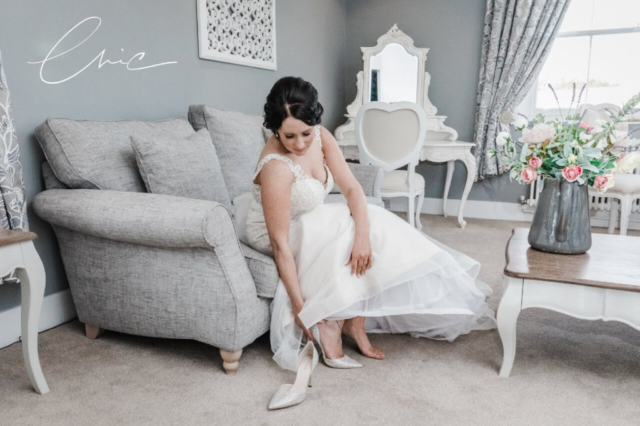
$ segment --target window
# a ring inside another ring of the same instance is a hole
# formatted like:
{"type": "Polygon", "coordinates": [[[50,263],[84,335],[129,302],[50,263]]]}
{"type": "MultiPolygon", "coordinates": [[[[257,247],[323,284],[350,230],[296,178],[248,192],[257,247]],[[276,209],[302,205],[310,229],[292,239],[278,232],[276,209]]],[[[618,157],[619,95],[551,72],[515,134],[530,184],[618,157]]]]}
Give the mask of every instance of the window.
{"type": "Polygon", "coordinates": [[[572,98],[573,83],[575,83],[578,91],[588,82],[581,99],[581,103],[599,104],[606,103],[621,105],[640,90],[640,56],[638,52],[640,45],[640,0],[572,0],[550,52],[536,82],[519,108],[519,112],[531,117],[538,113],[548,116],[558,115],[558,104],[548,84],[553,86],[558,96],[560,105],[563,110],[568,109],[572,98]]]}

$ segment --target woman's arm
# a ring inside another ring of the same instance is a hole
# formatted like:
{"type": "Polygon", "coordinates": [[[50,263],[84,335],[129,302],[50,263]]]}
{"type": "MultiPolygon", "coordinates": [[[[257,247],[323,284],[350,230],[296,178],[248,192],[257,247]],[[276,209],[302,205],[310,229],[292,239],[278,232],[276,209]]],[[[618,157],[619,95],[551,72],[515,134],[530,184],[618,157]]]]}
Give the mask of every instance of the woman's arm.
{"type": "Polygon", "coordinates": [[[333,135],[325,128],[321,125],[321,134],[323,151],[328,165],[334,177],[335,182],[346,199],[352,215],[354,219],[355,229],[355,238],[351,258],[348,263],[351,263],[351,274],[355,273],[359,276],[371,267],[371,252],[369,236],[369,222],[366,197],[361,186],[351,171],[333,135]]]}
{"type": "Polygon", "coordinates": [[[297,323],[303,330],[309,339],[313,340],[310,332],[297,317],[303,306],[304,302],[298,280],[295,260],[289,245],[289,241],[291,190],[295,177],[287,164],[280,161],[268,161],[260,172],[261,190],[261,197],[266,225],[274,255],[275,261],[281,278],[292,303],[292,309],[297,323]]]}

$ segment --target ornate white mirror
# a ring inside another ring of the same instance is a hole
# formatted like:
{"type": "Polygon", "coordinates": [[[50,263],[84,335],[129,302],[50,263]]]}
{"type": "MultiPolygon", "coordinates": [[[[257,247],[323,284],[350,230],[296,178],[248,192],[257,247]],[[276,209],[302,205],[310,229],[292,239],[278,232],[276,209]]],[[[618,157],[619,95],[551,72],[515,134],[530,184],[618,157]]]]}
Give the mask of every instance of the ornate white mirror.
{"type": "Polygon", "coordinates": [[[376,47],[361,47],[363,55],[363,70],[357,73],[357,92],[355,100],[347,107],[347,122],[336,129],[334,133],[346,159],[358,160],[354,129],[354,121],[360,107],[365,103],[379,101],[390,103],[406,101],[417,103],[427,115],[427,135],[425,139],[431,141],[453,141],[457,139],[457,131],[444,125],[445,116],[436,116],[437,110],[428,97],[428,90],[431,76],[425,70],[428,48],[416,48],[412,39],[394,25],[387,33],[378,38],[376,47]]]}

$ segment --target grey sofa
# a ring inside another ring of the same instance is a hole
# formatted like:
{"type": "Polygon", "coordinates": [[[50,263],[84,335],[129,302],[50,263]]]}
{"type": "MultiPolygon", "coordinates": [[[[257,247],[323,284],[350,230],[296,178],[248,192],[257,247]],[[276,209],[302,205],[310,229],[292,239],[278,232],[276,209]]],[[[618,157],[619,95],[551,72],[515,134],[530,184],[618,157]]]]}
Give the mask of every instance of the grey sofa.
{"type": "MultiPolygon", "coordinates": [[[[132,132],[153,130],[185,137],[206,125],[209,106],[190,106],[189,119],[178,118],[154,122],[114,121],[107,122],[50,118],[36,128],[35,133],[48,161],[42,164],[46,190],[36,196],[32,203],[35,213],[52,225],[57,237],[73,300],[88,337],[96,338],[104,329],[138,335],[167,338],[193,339],[219,347],[226,373],[235,372],[243,349],[268,330],[270,323],[270,305],[278,280],[278,272],[274,260],[239,241],[231,209],[222,203],[147,193],[139,175],[129,137],[132,132]]],[[[382,205],[379,191],[382,178],[382,169],[367,165],[350,164],[351,169],[362,186],[370,202],[382,205]]],[[[344,202],[343,194],[331,193],[326,202],[344,202]]],[[[254,167],[257,159],[247,157],[245,167],[254,167]]],[[[251,181],[246,181],[246,189],[236,186],[228,190],[249,190],[251,181]]],[[[264,138],[252,142],[264,145],[264,138]]],[[[213,137],[217,130],[209,127],[213,137]]]]}

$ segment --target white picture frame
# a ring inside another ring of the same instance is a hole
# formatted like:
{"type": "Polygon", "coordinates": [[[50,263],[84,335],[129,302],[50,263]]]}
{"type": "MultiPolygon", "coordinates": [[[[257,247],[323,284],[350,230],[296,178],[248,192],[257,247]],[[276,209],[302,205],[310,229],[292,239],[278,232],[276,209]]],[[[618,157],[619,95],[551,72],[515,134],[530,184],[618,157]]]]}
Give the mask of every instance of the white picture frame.
{"type": "Polygon", "coordinates": [[[197,12],[199,55],[201,59],[212,60],[272,70],[277,70],[276,43],[276,0],[197,0],[197,12]]]}

